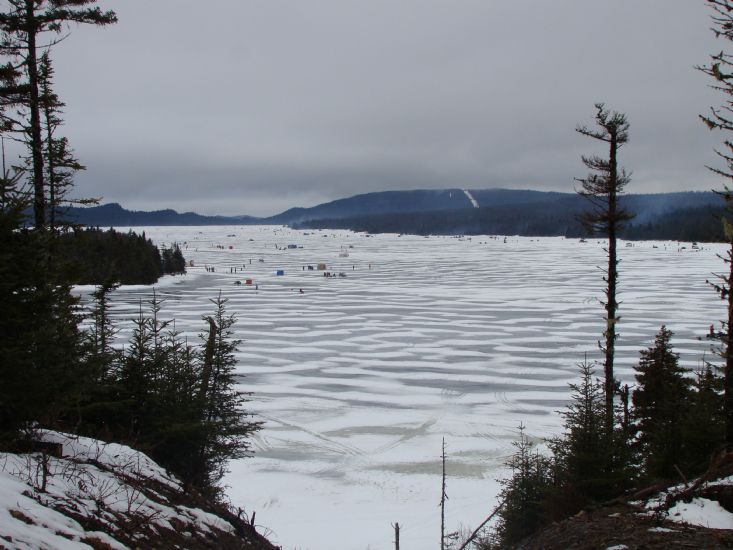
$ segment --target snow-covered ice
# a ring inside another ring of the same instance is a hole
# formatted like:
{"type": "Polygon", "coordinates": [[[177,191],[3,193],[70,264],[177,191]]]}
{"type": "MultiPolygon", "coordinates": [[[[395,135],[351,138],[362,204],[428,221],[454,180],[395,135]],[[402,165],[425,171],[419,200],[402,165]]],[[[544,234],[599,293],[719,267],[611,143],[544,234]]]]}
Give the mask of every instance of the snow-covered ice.
{"type": "MultiPolygon", "coordinates": [[[[550,238],[430,237],[357,234],[345,231],[297,231],[279,227],[140,227],[157,243],[181,242],[186,259],[195,261],[187,276],[164,278],[155,290],[164,299],[163,316],[176,318],[176,327],[193,339],[204,327],[200,317],[213,311],[209,300],[221,292],[238,318],[235,335],[243,340],[238,355],[242,389],[255,392],[250,407],[266,424],[254,441],[256,458],[232,463],[226,482],[233,503],[257,514],[257,522],[273,530],[273,539],[289,550],[359,550],[391,547],[395,521],[401,524],[401,548],[413,550],[436,546],[439,540],[440,455],[443,436],[447,442],[448,501],[446,522],[451,530],[479,524],[492,510],[506,459],[521,421],[535,440],[558,433],[562,423],[556,412],[568,400],[568,384],[577,380],[577,362],[600,358],[597,343],[603,329],[602,290],[603,242],[550,238]],[[347,277],[326,277],[314,267],[326,262],[329,272],[347,277]],[[338,256],[342,246],[349,248],[349,257],[338,256]],[[250,277],[257,286],[237,285],[250,277]]],[[[705,352],[711,358],[707,327],[722,320],[725,308],[705,282],[712,272],[724,269],[716,255],[723,246],[644,242],[620,247],[620,315],[617,375],[631,383],[639,349],[648,346],[662,323],[675,332],[673,342],[685,368],[697,369],[705,352]]],[[[113,313],[122,321],[136,315],[139,300],[150,298],[152,287],[122,287],[113,298],[113,313]]],[[[120,337],[129,334],[129,322],[120,337]]]]}

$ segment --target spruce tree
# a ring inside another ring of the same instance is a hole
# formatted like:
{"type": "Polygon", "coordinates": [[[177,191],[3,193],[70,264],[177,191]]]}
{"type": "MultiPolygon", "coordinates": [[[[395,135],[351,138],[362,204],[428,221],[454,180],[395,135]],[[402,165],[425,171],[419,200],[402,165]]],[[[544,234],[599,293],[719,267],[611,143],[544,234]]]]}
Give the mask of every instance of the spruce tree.
{"type": "Polygon", "coordinates": [[[104,425],[111,427],[113,438],[135,446],[148,453],[157,461],[180,477],[185,483],[216,496],[219,490],[218,484],[225,472],[228,460],[250,456],[248,438],[260,428],[260,423],[252,421],[244,408],[248,395],[237,390],[234,374],[236,348],[239,342],[233,338],[232,325],[236,320],[225,312],[226,301],[220,297],[212,301],[216,308],[213,316],[205,318],[210,328],[209,332],[201,335],[205,343],[199,350],[188,344],[175,329],[175,322],[161,320],[161,301],[154,295],[145,311],[141,305],[117,377],[113,371],[117,392],[108,402],[96,403],[97,409],[108,415],[104,425]]]}
{"type": "Polygon", "coordinates": [[[595,122],[597,127],[577,126],[576,132],[608,145],[609,151],[608,158],[596,156],[583,156],[582,161],[591,172],[584,178],[575,178],[581,184],[578,193],[590,202],[592,209],[581,216],[582,223],[591,233],[608,237],[608,262],[605,280],[607,284],[605,295],[606,324],[604,332],[604,344],[599,344],[604,354],[606,432],[612,433],[614,414],[614,395],[617,389],[617,383],[614,376],[615,345],[617,337],[618,308],[617,295],[618,271],[617,246],[617,237],[624,224],[634,216],[619,205],[619,198],[631,178],[618,164],[618,151],[628,140],[629,124],[624,114],[608,111],[603,103],[595,104],[596,110],[595,122]]]}
{"type": "Polygon", "coordinates": [[[552,475],[553,468],[551,459],[541,454],[529,440],[524,431],[524,427],[519,425],[519,441],[512,442],[516,451],[505,464],[511,469],[511,477],[501,482],[502,488],[499,497],[503,504],[498,513],[499,519],[496,529],[497,547],[504,548],[512,547],[518,542],[537,531],[549,522],[545,502],[547,494],[554,482],[552,475]]]}
{"type": "Polygon", "coordinates": [[[54,250],[53,231],[47,231],[47,162],[42,120],[42,93],[41,58],[55,40],[41,42],[40,37],[46,33],[57,36],[72,22],[106,24],[114,21],[114,14],[89,7],[94,0],[7,0],[0,15],[0,54],[5,59],[0,71],[0,132],[26,144],[29,161],[21,176],[8,177],[3,157],[3,199],[14,194],[16,202],[7,209],[4,203],[2,210],[2,249],[3,265],[0,271],[3,312],[0,330],[0,353],[3,359],[0,369],[0,404],[2,429],[10,436],[34,421],[46,426],[68,429],[77,424],[73,412],[84,399],[87,373],[84,369],[82,339],[78,328],[77,299],[70,294],[71,274],[68,266],[54,250]],[[32,207],[35,228],[29,229],[24,217],[18,218],[18,208],[32,207]],[[26,192],[26,183],[32,191],[26,192]]]}
{"type": "Polygon", "coordinates": [[[53,78],[54,72],[49,52],[45,50],[39,61],[40,101],[45,138],[46,160],[46,176],[48,191],[47,203],[48,223],[49,228],[53,235],[57,228],[64,212],[62,206],[73,204],[94,204],[98,201],[94,199],[70,201],[68,195],[73,185],[73,180],[76,172],[86,169],[74,156],[66,137],[57,136],[57,131],[63,123],[61,116],[64,104],[53,90],[53,78]]]}
{"type": "Polygon", "coordinates": [[[644,476],[653,479],[669,479],[678,477],[675,469],[682,466],[686,443],[683,433],[683,423],[689,412],[692,381],[685,376],[686,372],[678,364],[678,355],[672,351],[671,338],[673,333],[663,325],[655,338],[654,345],[640,352],[640,360],[635,368],[637,385],[632,395],[634,424],[637,434],[635,445],[644,476]]]}
{"type": "Polygon", "coordinates": [[[178,244],[174,244],[171,262],[172,273],[177,274],[181,274],[186,273],[186,264],[185,259],[180,248],[178,244]]]}
{"type": "Polygon", "coordinates": [[[200,411],[197,400],[201,377],[200,353],[181,337],[173,322],[164,338],[165,358],[162,375],[154,396],[156,413],[154,422],[145,438],[150,441],[150,453],[161,463],[174,472],[186,483],[195,483],[195,476],[197,472],[197,461],[201,447],[205,442],[205,427],[201,420],[200,411]]]}
{"type": "Polygon", "coordinates": [[[261,423],[250,420],[250,414],[243,408],[250,394],[237,390],[234,369],[237,363],[235,353],[240,341],[233,338],[232,326],[235,322],[235,317],[226,313],[226,301],[220,295],[211,301],[215,308],[214,315],[205,319],[209,323],[210,333],[201,335],[202,340],[206,343],[198,399],[204,430],[204,441],[199,451],[198,466],[194,480],[198,486],[214,488],[226,472],[226,465],[229,460],[250,456],[250,444],[248,438],[261,428],[261,423]]]}
{"type": "Polygon", "coordinates": [[[724,379],[717,373],[718,368],[706,361],[695,374],[692,384],[692,392],[688,410],[682,426],[683,438],[685,445],[682,470],[689,476],[700,474],[707,470],[714,455],[720,451],[724,444],[725,424],[724,405],[722,391],[724,379]]]}
{"type": "Polygon", "coordinates": [[[73,409],[82,397],[80,380],[83,376],[83,369],[79,361],[82,354],[80,334],[78,330],[77,299],[71,295],[68,279],[62,270],[47,271],[48,234],[24,228],[24,211],[30,205],[23,193],[17,190],[19,176],[6,172],[0,183],[0,301],[2,308],[0,320],[0,432],[4,432],[4,439],[11,439],[18,434],[18,430],[32,422],[38,422],[46,426],[55,426],[63,412],[73,409]]]}
{"type": "Polygon", "coordinates": [[[84,379],[78,381],[85,386],[84,397],[78,408],[80,433],[105,440],[113,439],[122,433],[123,426],[127,426],[119,379],[122,367],[123,353],[113,345],[118,331],[112,320],[110,310],[110,296],[120,286],[115,283],[106,283],[98,286],[92,295],[92,305],[88,317],[90,322],[83,334],[84,340],[84,351],[83,364],[86,368],[84,379]]]}
{"type": "Polygon", "coordinates": [[[140,301],[138,315],[133,321],[133,330],[121,366],[119,380],[122,390],[120,397],[125,411],[125,428],[122,436],[126,442],[136,441],[140,436],[148,431],[147,414],[151,390],[153,345],[150,326],[152,321],[143,312],[142,302],[140,301]]]}
{"type": "MultiPolygon", "coordinates": [[[[82,397],[84,372],[82,361],[82,339],[78,327],[78,299],[72,295],[69,283],[46,270],[43,250],[48,246],[47,236],[30,231],[22,231],[20,235],[11,239],[10,246],[17,247],[13,254],[19,262],[11,271],[26,267],[16,278],[8,280],[9,299],[3,302],[3,316],[7,331],[2,332],[10,355],[3,355],[7,375],[16,382],[12,398],[17,407],[24,409],[20,419],[25,423],[35,421],[49,427],[59,427],[56,422],[62,414],[75,406],[82,397]]],[[[8,383],[8,379],[1,379],[0,387],[8,383]]]]}
{"type": "Polygon", "coordinates": [[[98,286],[92,295],[93,305],[90,315],[93,324],[86,330],[85,334],[87,341],[88,356],[87,361],[94,366],[94,380],[100,382],[113,376],[113,369],[119,354],[113,346],[114,341],[117,331],[110,317],[110,294],[120,286],[114,282],[107,282],[98,286]]]}
{"type": "Polygon", "coordinates": [[[20,427],[34,418],[36,410],[34,406],[32,380],[28,379],[26,370],[32,367],[29,350],[33,349],[35,332],[30,324],[32,319],[29,307],[32,302],[32,285],[29,289],[29,277],[36,273],[33,251],[33,240],[27,231],[23,230],[24,210],[31,205],[26,196],[16,190],[21,174],[5,172],[0,180],[0,303],[2,307],[0,324],[0,441],[9,441],[15,438],[20,427]]]}
{"type": "Polygon", "coordinates": [[[576,512],[588,504],[606,499],[619,493],[625,483],[627,471],[623,453],[619,452],[618,438],[623,434],[615,432],[607,433],[604,385],[594,377],[592,366],[585,361],[579,365],[581,378],[579,383],[569,385],[572,391],[571,400],[566,410],[561,412],[564,419],[564,434],[549,441],[556,461],[557,490],[553,494],[555,506],[562,515],[568,515],[576,512]]]}
{"type": "Polygon", "coordinates": [[[165,274],[184,274],[186,271],[186,264],[181,250],[178,244],[174,243],[170,248],[164,248],[162,255],[162,272],[165,274]]]}

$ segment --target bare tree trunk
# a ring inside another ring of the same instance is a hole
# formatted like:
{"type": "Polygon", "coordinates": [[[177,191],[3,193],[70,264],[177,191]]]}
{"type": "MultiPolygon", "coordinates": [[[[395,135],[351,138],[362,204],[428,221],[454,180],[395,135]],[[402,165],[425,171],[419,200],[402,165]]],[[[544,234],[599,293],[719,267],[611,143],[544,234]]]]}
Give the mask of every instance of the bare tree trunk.
{"type": "MultiPolygon", "coordinates": [[[[49,198],[49,217],[48,224],[51,231],[53,233],[56,223],[57,200],[56,193],[56,187],[54,179],[55,167],[54,168],[53,137],[53,132],[51,120],[51,112],[47,103],[44,107],[44,116],[46,125],[47,145],[48,178],[49,198]]],[[[45,98],[46,102],[51,100],[45,98]]]]}
{"type": "Polygon", "coordinates": [[[441,537],[440,546],[441,550],[445,550],[445,503],[447,499],[446,490],[446,472],[445,467],[446,461],[445,440],[443,437],[442,444],[442,483],[441,500],[440,504],[441,508],[441,537]]]}
{"type": "Polygon", "coordinates": [[[724,392],[725,441],[726,445],[729,449],[733,448],[733,240],[731,240],[729,253],[728,251],[729,269],[726,293],[728,314],[724,342],[725,347],[724,351],[725,355],[724,392]]]}
{"type": "Polygon", "coordinates": [[[614,358],[615,354],[617,303],[616,298],[618,273],[617,272],[617,224],[616,220],[617,200],[617,143],[615,135],[611,135],[609,163],[610,172],[608,212],[608,265],[606,298],[607,324],[605,334],[605,362],[604,366],[605,383],[606,423],[607,433],[611,433],[613,426],[613,415],[615,386],[614,371],[614,358]]]}
{"type": "Polygon", "coordinates": [[[395,550],[400,550],[400,527],[399,523],[395,523],[393,526],[395,533],[395,550]]]}
{"type": "Polygon", "coordinates": [[[206,319],[209,323],[210,327],[207,341],[204,353],[204,359],[202,377],[202,383],[200,391],[200,399],[203,405],[207,397],[213,366],[213,358],[215,347],[217,331],[216,323],[212,317],[207,317],[206,319]]]}
{"type": "Polygon", "coordinates": [[[43,143],[40,114],[39,83],[37,57],[36,36],[38,29],[35,14],[35,0],[26,0],[27,44],[27,56],[26,60],[28,72],[30,100],[29,104],[30,116],[30,135],[32,156],[34,199],[34,217],[36,229],[44,229],[46,225],[45,212],[45,193],[43,147],[43,143]]]}
{"type": "Polygon", "coordinates": [[[502,500],[495,508],[492,512],[471,534],[461,546],[458,550],[465,550],[469,544],[473,542],[478,535],[481,530],[500,510],[503,506],[506,500],[502,500]]]}

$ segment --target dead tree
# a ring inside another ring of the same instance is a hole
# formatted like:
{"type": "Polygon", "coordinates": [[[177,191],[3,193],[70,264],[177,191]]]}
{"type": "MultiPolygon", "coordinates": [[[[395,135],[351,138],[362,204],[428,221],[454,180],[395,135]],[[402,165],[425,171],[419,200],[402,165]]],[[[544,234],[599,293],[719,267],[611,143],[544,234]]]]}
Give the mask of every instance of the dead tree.
{"type": "Polygon", "coordinates": [[[446,488],[446,471],[445,467],[446,463],[445,440],[443,437],[442,444],[442,485],[440,506],[441,508],[441,537],[440,546],[441,550],[445,550],[445,504],[447,499],[446,488]]]}
{"type": "Polygon", "coordinates": [[[469,536],[463,543],[458,550],[464,550],[474,541],[481,531],[494,517],[501,509],[505,502],[505,500],[501,500],[494,509],[489,515],[469,536]]]}
{"type": "Polygon", "coordinates": [[[201,387],[200,392],[200,398],[203,402],[206,398],[208,393],[213,367],[215,347],[218,328],[214,320],[211,316],[207,316],[206,319],[209,324],[209,332],[204,352],[204,356],[201,387]]]}
{"type": "Polygon", "coordinates": [[[395,550],[400,550],[400,527],[399,523],[395,523],[393,526],[395,533],[395,550]]]}

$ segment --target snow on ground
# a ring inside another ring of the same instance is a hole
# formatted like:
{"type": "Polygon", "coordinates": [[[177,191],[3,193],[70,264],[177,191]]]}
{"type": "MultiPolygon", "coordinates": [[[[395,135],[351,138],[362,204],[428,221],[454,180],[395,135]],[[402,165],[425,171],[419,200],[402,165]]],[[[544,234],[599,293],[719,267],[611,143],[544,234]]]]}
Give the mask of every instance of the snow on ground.
{"type": "MultiPolygon", "coordinates": [[[[687,497],[680,500],[688,488],[684,483],[668,488],[645,502],[644,507],[649,511],[644,513],[652,515],[661,513],[669,519],[676,522],[716,529],[733,529],[733,514],[722,507],[718,501],[697,496],[693,498],[687,497]]],[[[697,490],[699,492],[716,487],[733,485],[733,476],[701,483],[697,490]]],[[[635,504],[641,505],[641,501],[635,504]]]]}
{"type": "Polygon", "coordinates": [[[0,453],[0,548],[9,543],[13,549],[46,550],[92,548],[91,539],[99,540],[115,550],[128,548],[104,532],[87,530],[77,521],[59,511],[65,510],[78,519],[92,518],[114,530],[114,526],[129,523],[133,515],[161,528],[174,529],[170,521],[175,518],[179,529],[181,525],[194,525],[200,531],[206,531],[211,527],[228,532],[233,531],[233,527],[216,516],[200,510],[167,503],[166,497],[156,494],[154,499],[149,498],[152,493],[143,491],[135,481],[153,480],[173,489],[180,490],[180,483],[145,455],[126,446],[53,432],[44,431],[39,433],[39,440],[63,444],[62,458],[48,457],[46,482],[41,454],[21,454],[0,453]]]}
{"type": "Polygon", "coordinates": [[[63,456],[85,460],[93,460],[112,470],[134,477],[158,481],[176,490],[181,490],[182,484],[146,455],[127,446],[115,443],[109,443],[81,436],[70,436],[62,433],[44,430],[40,432],[43,441],[62,444],[63,456]]]}
{"type": "Polygon", "coordinates": [[[676,522],[707,527],[715,529],[733,529],[733,515],[721,506],[719,502],[703,498],[693,498],[689,503],[679,502],[668,510],[668,518],[676,522]]]}
{"type": "MultiPolygon", "coordinates": [[[[435,546],[439,539],[440,457],[442,437],[446,437],[448,482],[447,523],[450,529],[477,525],[490,513],[520,421],[537,441],[560,431],[562,421],[555,413],[568,400],[568,384],[577,380],[577,362],[599,358],[597,343],[603,329],[601,306],[603,243],[553,238],[429,237],[355,234],[347,231],[296,231],[280,227],[136,227],[159,244],[182,243],[185,257],[195,263],[186,276],[164,278],[156,288],[166,317],[176,317],[176,327],[194,340],[204,327],[200,317],[213,311],[209,300],[221,292],[238,318],[235,335],[243,340],[238,356],[242,389],[255,392],[250,407],[266,424],[254,442],[257,457],[232,463],[226,482],[233,503],[257,514],[257,522],[273,530],[273,539],[288,550],[359,550],[391,547],[395,521],[401,524],[401,548],[415,550],[435,546]],[[314,267],[325,262],[330,272],[347,277],[326,277],[314,267]],[[250,277],[257,286],[235,285],[250,277]],[[342,245],[349,250],[349,257],[339,256],[342,245]]],[[[724,317],[724,308],[704,280],[724,267],[716,255],[723,246],[646,242],[620,247],[620,328],[617,375],[630,383],[639,348],[648,346],[662,323],[675,332],[674,345],[684,367],[697,368],[705,351],[709,354],[708,327],[724,317]]],[[[137,314],[140,300],[150,298],[152,287],[122,287],[113,298],[113,312],[121,321],[137,314]]]]}
{"type": "Polygon", "coordinates": [[[93,547],[80,541],[88,537],[94,537],[104,541],[113,548],[126,548],[105,535],[87,533],[79,523],[58,512],[46,507],[37,501],[25,495],[30,487],[14,475],[0,469],[0,541],[0,547],[11,542],[16,549],[45,549],[74,550],[93,547]]]}

